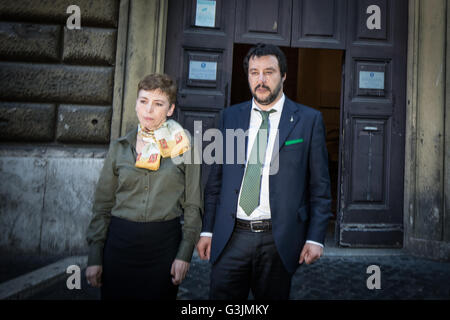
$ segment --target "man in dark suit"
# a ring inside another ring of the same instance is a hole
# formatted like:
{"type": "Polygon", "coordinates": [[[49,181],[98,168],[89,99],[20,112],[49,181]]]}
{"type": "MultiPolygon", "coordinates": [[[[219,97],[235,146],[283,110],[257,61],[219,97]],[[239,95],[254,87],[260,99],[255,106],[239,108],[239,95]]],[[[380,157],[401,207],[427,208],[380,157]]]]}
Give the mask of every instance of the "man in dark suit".
{"type": "Polygon", "coordinates": [[[284,54],[277,46],[260,44],[252,47],[244,60],[244,69],[248,76],[249,85],[254,100],[229,107],[223,111],[220,129],[223,135],[223,164],[216,163],[212,166],[205,191],[205,211],[201,236],[196,248],[201,259],[209,259],[212,264],[210,291],[210,299],[247,299],[250,289],[256,299],[288,299],[292,277],[300,263],[310,264],[321,256],[328,222],[331,215],[330,183],[324,125],[320,112],[290,100],[283,94],[283,84],[286,78],[287,64],[284,54]],[[245,141],[245,150],[239,150],[235,137],[226,133],[230,129],[248,131],[245,141]],[[238,157],[245,153],[245,163],[239,163],[238,157]]]}

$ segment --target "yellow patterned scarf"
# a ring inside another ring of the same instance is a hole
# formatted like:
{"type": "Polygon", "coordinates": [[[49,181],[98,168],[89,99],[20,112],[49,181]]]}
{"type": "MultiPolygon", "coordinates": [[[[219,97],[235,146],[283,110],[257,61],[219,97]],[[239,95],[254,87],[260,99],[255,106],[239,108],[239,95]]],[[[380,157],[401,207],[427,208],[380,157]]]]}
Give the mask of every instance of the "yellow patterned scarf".
{"type": "Polygon", "coordinates": [[[159,169],[160,165],[161,156],[165,158],[169,157],[174,158],[184,153],[190,149],[190,145],[189,140],[182,126],[174,120],[168,120],[162,124],[161,127],[153,131],[144,131],[139,124],[138,127],[138,135],[140,135],[147,144],[143,147],[142,152],[138,154],[135,165],[137,167],[155,171],[159,169]]]}

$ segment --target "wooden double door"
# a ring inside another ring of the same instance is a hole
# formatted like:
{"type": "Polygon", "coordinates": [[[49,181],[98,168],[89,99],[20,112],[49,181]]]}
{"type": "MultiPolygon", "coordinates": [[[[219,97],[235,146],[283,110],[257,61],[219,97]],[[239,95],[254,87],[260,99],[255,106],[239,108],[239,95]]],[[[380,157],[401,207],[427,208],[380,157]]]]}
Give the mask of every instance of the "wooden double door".
{"type": "Polygon", "coordinates": [[[337,195],[336,238],[340,246],[367,247],[400,247],[403,242],[403,196],[406,96],[407,17],[408,0],[182,0],[169,0],[168,25],[166,47],[165,72],[176,78],[179,86],[176,119],[193,134],[200,134],[208,129],[217,127],[219,112],[230,105],[231,91],[244,84],[233,83],[233,72],[243,72],[242,68],[233,66],[233,59],[237,46],[262,42],[275,44],[283,48],[314,48],[339,50],[343,52],[340,98],[339,155],[337,195]]]}

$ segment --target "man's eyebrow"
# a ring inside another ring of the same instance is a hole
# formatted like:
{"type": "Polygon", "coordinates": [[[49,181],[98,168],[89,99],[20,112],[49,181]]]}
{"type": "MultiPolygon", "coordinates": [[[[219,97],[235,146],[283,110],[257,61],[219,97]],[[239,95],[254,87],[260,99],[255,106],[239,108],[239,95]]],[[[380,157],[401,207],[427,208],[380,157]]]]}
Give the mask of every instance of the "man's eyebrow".
{"type": "MultiPolygon", "coordinates": [[[[266,70],[271,70],[275,71],[276,69],[276,68],[271,66],[263,69],[266,70]]],[[[256,70],[257,72],[258,68],[249,68],[249,72],[250,71],[256,70]]]]}

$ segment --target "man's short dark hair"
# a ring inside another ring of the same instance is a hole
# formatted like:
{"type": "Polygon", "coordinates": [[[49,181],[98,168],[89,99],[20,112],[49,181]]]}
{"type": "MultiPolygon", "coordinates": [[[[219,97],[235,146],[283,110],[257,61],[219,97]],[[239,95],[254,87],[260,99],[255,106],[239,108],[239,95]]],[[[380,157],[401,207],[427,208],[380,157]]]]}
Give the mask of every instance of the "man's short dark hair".
{"type": "Polygon", "coordinates": [[[277,46],[269,44],[259,43],[257,45],[251,48],[244,59],[243,65],[245,73],[248,77],[249,60],[254,57],[258,57],[272,55],[276,57],[278,61],[280,71],[282,78],[286,74],[287,70],[287,62],[286,57],[282,50],[277,46]]]}

